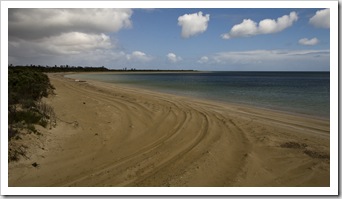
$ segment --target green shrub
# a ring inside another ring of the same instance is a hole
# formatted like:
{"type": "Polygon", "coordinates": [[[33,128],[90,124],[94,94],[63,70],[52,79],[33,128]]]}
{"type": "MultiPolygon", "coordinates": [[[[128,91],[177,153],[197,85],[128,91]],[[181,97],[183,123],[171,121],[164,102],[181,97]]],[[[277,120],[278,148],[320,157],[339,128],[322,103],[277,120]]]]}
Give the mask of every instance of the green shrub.
{"type": "Polygon", "coordinates": [[[18,111],[11,114],[10,113],[10,118],[9,118],[13,123],[17,123],[23,121],[27,124],[35,124],[39,122],[41,120],[42,116],[39,114],[35,112],[28,110],[24,110],[22,111],[18,111]]]}
{"type": "Polygon", "coordinates": [[[54,87],[50,83],[49,79],[47,75],[41,72],[37,71],[33,69],[20,67],[9,67],[8,85],[9,93],[9,105],[16,104],[22,104],[26,101],[38,101],[43,97],[47,97],[50,93],[54,93],[53,92],[54,87]]]}
{"type": "MultiPolygon", "coordinates": [[[[14,139],[20,139],[19,135],[22,130],[26,130],[30,133],[40,134],[35,127],[36,123],[46,128],[49,118],[54,118],[54,112],[51,107],[41,102],[41,99],[53,93],[54,88],[51,84],[47,75],[32,67],[9,67],[8,76],[8,123],[9,127],[8,132],[8,136],[9,140],[14,139]]],[[[25,156],[25,150],[14,146],[9,149],[9,161],[18,160],[19,156],[25,156]]]]}

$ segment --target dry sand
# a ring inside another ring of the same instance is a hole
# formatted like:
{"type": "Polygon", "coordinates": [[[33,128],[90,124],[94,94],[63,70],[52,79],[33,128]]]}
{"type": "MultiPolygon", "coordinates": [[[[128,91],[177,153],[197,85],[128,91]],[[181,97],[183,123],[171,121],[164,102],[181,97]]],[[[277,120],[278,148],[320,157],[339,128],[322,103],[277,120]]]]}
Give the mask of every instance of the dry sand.
{"type": "Polygon", "coordinates": [[[98,82],[91,81],[79,82],[65,78],[59,74],[49,74],[50,79],[55,88],[56,95],[44,100],[54,107],[57,117],[57,127],[49,129],[40,128],[43,136],[28,135],[21,140],[28,148],[27,159],[23,158],[19,161],[9,163],[9,186],[166,186],[202,186],[207,187],[236,186],[292,186],[330,186],[329,120],[243,106],[206,101],[98,82]],[[37,163],[36,167],[31,165],[37,163]]]}

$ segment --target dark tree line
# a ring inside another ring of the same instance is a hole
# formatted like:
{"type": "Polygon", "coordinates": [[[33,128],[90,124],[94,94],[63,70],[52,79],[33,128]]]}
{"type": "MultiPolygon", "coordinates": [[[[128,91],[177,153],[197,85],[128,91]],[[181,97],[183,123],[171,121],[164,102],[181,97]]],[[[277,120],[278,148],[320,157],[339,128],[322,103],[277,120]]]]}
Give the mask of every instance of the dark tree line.
{"type": "Polygon", "coordinates": [[[9,68],[14,68],[12,67],[19,68],[28,68],[33,70],[42,72],[46,73],[55,72],[193,72],[197,70],[175,70],[155,69],[143,69],[129,68],[125,67],[121,69],[109,69],[103,66],[102,67],[82,66],[74,66],[64,65],[56,66],[58,65],[52,66],[31,65],[22,66],[20,65],[17,66],[9,65],[9,68]]]}
{"type": "Polygon", "coordinates": [[[52,66],[47,66],[35,65],[19,66],[21,65],[16,66],[10,65],[9,68],[23,68],[32,69],[32,70],[46,73],[53,72],[95,72],[108,71],[110,70],[104,67],[104,66],[100,67],[84,66],[86,67],[80,66],[74,66],[64,65],[56,66],[58,65],[52,66]]]}

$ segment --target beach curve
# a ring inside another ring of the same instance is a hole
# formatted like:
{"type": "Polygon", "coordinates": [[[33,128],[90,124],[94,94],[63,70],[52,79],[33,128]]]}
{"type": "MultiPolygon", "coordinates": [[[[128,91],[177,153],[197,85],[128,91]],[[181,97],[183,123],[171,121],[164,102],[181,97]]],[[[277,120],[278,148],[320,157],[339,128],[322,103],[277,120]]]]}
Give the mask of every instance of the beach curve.
{"type": "Polygon", "coordinates": [[[39,169],[27,167],[24,162],[10,165],[9,172],[9,186],[16,186],[211,186],[329,186],[329,121],[304,116],[242,106],[228,105],[196,99],[119,86],[95,81],[79,82],[66,78],[59,74],[49,74],[50,80],[56,88],[56,96],[45,100],[55,108],[56,115],[62,120],[46,134],[60,139],[50,140],[53,144],[48,145],[42,153],[44,158],[34,156],[41,165],[39,169]],[[77,121],[77,127],[62,121],[77,121]]]}

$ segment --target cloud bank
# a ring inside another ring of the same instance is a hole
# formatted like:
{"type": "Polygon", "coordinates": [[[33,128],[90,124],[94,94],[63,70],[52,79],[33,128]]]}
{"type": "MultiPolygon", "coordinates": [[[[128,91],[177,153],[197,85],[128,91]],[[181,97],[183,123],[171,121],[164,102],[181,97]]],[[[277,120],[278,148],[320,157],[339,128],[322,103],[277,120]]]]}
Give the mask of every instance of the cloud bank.
{"type": "Polygon", "coordinates": [[[328,70],[330,66],[330,50],[252,50],[250,51],[238,51],[220,52],[210,55],[203,56],[197,61],[200,63],[208,66],[215,67],[215,70],[258,70],[281,71],[287,71],[291,70],[295,71],[306,70],[309,68],[312,70],[328,70]]]}
{"type": "Polygon", "coordinates": [[[129,28],[132,26],[131,17],[134,12],[130,9],[28,9],[9,9],[9,36],[25,39],[36,39],[58,35],[70,32],[77,32],[98,34],[103,33],[116,32],[124,28],[129,28]]]}
{"type": "Polygon", "coordinates": [[[292,12],[288,15],[285,15],[281,17],[280,16],[277,20],[271,19],[267,19],[261,20],[258,24],[252,20],[250,19],[244,19],[242,23],[233,26],[230,32],[221,35],[221,38],[225,39],[229,39],[239,37],[248,37],[261,34],[268,34],[280,32],[289,27],[292,26],[293,23],[298,20],[298,17],[296,12],[292,12]]]}
{"type": "Polygon", "coordinates": [[[207,29],[210,16],[209,14],[203,15],[202,11],[197,13],[189,14],[185,14],[182,16],[178,17],[178,25],[182,27],[182,31],[181,34],[183,38],[188,38],[195,35],[202,33],[207,29]]]}
{"type": "Polygon", "coordinates": [[[316,12],[316,14],[312,17],[310,18],[309,23],[318,28],[330,28],[330,9],[323,9],[325,10],[320,10],[316,12]]]}
{"type": "MultiPolygon", "coordinates": [[[[66,62],[72,60],[80,59],[88,62],[99,61],[103,58],[108,57],[107,59],[110,60],[124,57],[121,52],[114,50],[117,48],[115,40],[110,37],[109,33],[117,32],[125,28],[129,28],[132,26],[131,17],[134,12],[130,9],[28,9],[9,9],[8,27],[9,37],[9,60],[17,64],[26,64],[24,63],[17,63],[25,61],[27,63],[31,62],[48,64],[46,60],[50,60],[50,64],[54,64],[53,61],[63,58],[66,62]]],[[[137,57],[135,54],[131,57],[137,57]]]]}
{"type": "Polygon", "coordinates": [[[315,45],[319,43],[319,40],[316,38],[309,39],[305,38],[303,38],[299,40],[298,43],[302,45],[308,45],[310,46],[315,45]]]}

